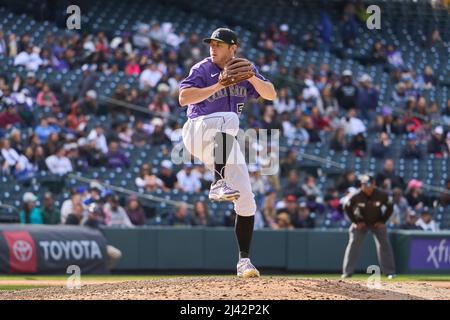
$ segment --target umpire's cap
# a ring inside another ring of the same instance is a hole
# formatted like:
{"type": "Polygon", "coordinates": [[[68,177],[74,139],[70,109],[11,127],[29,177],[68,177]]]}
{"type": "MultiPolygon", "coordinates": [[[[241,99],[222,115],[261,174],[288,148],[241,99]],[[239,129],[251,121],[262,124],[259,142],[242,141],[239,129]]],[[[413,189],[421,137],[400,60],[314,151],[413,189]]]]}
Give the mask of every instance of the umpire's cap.
{"type": "Polygon", "coordinates": [[[374,181],[374,179],[372,175],[368,174],[364,174],[359,177],[359,178],[361,185],[362,186],[367,185],[371,186],[374,181]]]}
{"type": "Polygon", "coordinates": [[[203,42],[208,43],[209,43],[213,40],[226,43],[230,45],[237,44],[237,37],[236,33],[232,30],[227,28],[218,28],[212,33],[211,37],[203,39],[203,42]]]}

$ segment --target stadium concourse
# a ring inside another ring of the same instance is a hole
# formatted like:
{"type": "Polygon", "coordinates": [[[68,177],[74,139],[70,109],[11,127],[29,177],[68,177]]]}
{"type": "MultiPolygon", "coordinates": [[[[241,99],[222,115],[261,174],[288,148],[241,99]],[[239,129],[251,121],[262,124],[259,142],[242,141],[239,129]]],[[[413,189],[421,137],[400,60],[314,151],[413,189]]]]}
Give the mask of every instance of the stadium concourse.
{"type": "Polygon", "coordinates": [[[274,82],[278,95],[276,102],[253,100],[245,106],[241,118],[243,128],[280,129],[280,170],[276,175],[263,176],[258,173],[265,161],[249,167],[258,207],[255,227],[277,229],[306,228],[346,228],[349,224],[342,211],[341,198],[358,185],[357,176],[368,171],[375,175],[378,186],[391,194],[395,204],[389,228],[434,230],[450,228],[450,119],[449,10],[442,7],[433,7],[427,2],[371,1],[383,8],[382,30],[368,30],[363,2],[281,1],[230,1],[212,4],[203,0],[177,1],[96,1],[81,7],[82,24],[80,30],[67,30],[65,22],[53,12],[64,11],[68,1],[49,2],[30,1],[24,6],[13,1],[1,0],[0,5],[0,199],[0,221],[44,224],[79,223],[87,216],[87,206],[95,201],[114,217],[100,222],[108,226],[159,225],[184,225],[231,226],[234,222],[233,204],[206,202],[212,177],[201,165],[177,165],[170,161],[171,150],[180,140],[180,129],[187,116],[178,103],[178,86],[191,66],[209,54],[201,40],[217,27],[228,26],[236,31],[242,44],[239,53],[254,63],[265,76],[274,82]]]}

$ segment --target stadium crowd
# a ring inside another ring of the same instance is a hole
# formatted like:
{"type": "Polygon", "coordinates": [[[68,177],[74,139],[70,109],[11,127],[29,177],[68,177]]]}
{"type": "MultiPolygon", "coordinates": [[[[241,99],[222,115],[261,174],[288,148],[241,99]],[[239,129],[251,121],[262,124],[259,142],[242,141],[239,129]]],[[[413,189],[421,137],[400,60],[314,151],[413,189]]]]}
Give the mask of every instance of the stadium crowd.
{"type": "MultiPolygon", "coordinates": [[[[428,65],[422,70],[411,70],[404,65],[401,48],[393,44],[383,45],[381,41],[375,42],[371,55],[357,58],[364,65],[382,64],[395,85],[390,104],[379,105],[379,85],[367,73],[355,75],[349,70],[335,70],[330,64],[285,66],[279,58],[282,49],[293,41],[300,41],[303,50],[331,50],[331,29],[340,30],[344,47],[351,47],[358,36],[355,25],[362,19],[356,10],[346,7],[339,27],[324,13],[317,33],[307,32],[299,39],[292,39],[287,24],[269,26],[256,37],[254,45],[260,53],[254,64],[274,82],[279,97],[272,104],[262,100],[249,100],[243,115],[249,128],[280,129],[290,148],[280,162],[280,170],[275,176],[260,175],[260,165],[248,166],[258,207],[256,227],[277,229],[315,228],[315,217],[326,216],[337,222],[346,220],[342,209],[343,197],[359,186],[357,172],[351,170],[342,173],[331,187],[325,190],[319,189],[315,176],[308,174],[301,180],[302,163],[298,161],[298,147],[318,143],[327,143],[330,149],[339,152],[346,150],[360,158],[372,157],[384,163],[383,170],[375,172],[377,185],[393,196],[394,212],[389,227],[437,231],[438,226],[433,219],[433,208],[450,206],[450,179],[439,194],[432,196],[424,191],[424,182],[416,179],[406,181],[395,172],[394,154],[390,139],[391,135],[405,136],[408,142],[399,155],[404,159],[450,158],[450,101],[430,101],[425,93],[436,85],[434,70],[428,65]],[[376,134],[376,141],[367,141],[368,134],[376,134]]],[[[0,55],[14,60],[14,65],[25,67],[27,76],[0,74],[0,163],[2,175],[13,175],[19,184],[30,184],[39,170],[56,175],[64,175],[94,167],[129,168],[134,165],[125,153],[131,145],[139,148],[145,145],[164,146],[169,150],[180,141],[181,123],[178,116],[184,112],[178,103],[178,84],[187,74],[191,66],[210,54],[197,33],[186,35],[175,33],[168,23],[139,24],[136,31],[110,37],[104,31],[94,34],[74,33],[48,34],[43,43],[35,43],[28,33],[19,34],[6,30],[0,31],[0,55]],[[75,96],[60,84],[41,80],[35,73],[42,68],[51,68],[58,72],[81,69],[83,75],[75,96]],[[127,89],[123,84],[116,87],[108,103],[103,103],[95,86],[99,75],[111,76],[120,72],[134,78],[139,87],[127,89]],[[123,107],[123,103],[146,107],[150,116],[137,115],[132,109],[123,107]],[[105,112],[115,120],[108,128],[96,118],[105,112]],[[45,116],[36,118],[36,110],[44,111],[45,116]],[[92,130],[85,129],[93,123],[92,130]]],[[[123,203],[118,195],[95,182],[73,190],[60,209],[54,206],[54,195],[48,192],[40,199],[30,192],[24,194],[20,219],[21,223],[81,224],[94,219],[102,225],[131,227],[147,224],[147,218],[137,196],[129,196],[123,203]],[[94,201],[102,208],[97,211],[88,209],[94,201]]],[[[143,163],[135,180],[136,186],[148,192],[177,190],[188,193],[197,193],[208,190],[213,177],[202,165],[185,164],[178,172],[167,158],[155,172],[150,163],[143,163]]],[[[175,226],[226,225],[227,221],[217,221],[205,203],[197,202],[192,212],[184,203],[175,208],[165,223],[175,226]]],[[[434,31],[427,46],[448,45],[434,31]]]]}

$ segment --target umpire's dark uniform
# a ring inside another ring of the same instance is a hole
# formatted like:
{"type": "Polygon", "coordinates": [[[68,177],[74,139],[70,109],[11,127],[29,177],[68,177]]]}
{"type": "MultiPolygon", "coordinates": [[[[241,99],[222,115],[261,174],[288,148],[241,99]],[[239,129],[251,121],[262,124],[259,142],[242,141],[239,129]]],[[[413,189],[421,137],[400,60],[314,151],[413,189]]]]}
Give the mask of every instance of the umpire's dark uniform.
{"type": "Polygon", "coordinates": [[[385,193],[374,186],[373,177],[366,176],[361,179],[362,187],[352,195],[344,206],[345,211],[352,223],[349,229],[349,241],[345,253],[343,265],[343,277],[351,276],[354,272],[360,248],[363,242],[368,229],[373,233],[378,257],[382,272],[386,275],[395,275],[395,266],[393,252],[388,237],[386,227],[377,229],[373,226],[377,223],[386,223],[392,214],[393,210],[393,205],[392,198],[385,193]],[[365,185],[371,186],[373,191],[369,196],[364,190],[365,185]],[[356,224],[363,221],[366,225],[365,229],[358,230],[356,224]]]}

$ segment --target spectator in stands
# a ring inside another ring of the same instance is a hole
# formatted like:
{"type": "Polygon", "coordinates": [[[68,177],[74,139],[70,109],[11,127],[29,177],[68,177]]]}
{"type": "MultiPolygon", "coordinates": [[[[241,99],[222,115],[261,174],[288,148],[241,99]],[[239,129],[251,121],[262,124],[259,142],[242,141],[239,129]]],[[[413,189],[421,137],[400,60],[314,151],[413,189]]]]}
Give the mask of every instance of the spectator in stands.
{"type": "Polygon", "coordinates": [[[266,187],[264,181],[261,176],[259,171],[260,169],[257,165],[253,164],[249,164],[248,168],[252,190],[257,199],[261,197],[261,196],[265,194],[265,189],[266,187]]]}
{"type": "Polygon", "coordinates": [[[160,173],[158,174],[158,178],[162,181],[164,185],[164,189],[168,191],[174,189],[178,189],[178,187],[177,176],[173,173],[172,168],[173,166],[171,161],[166,159],[161,162],[160,173]]]}
{"type": "Polygon", "coordinates": [[[302,47],[304,51],[312,51],[317,49],[317,45],[315,37],[313,33],[311,32],[306,32],[302,37],[302,47]]]}
{"type": "Polygon", "coordinates": [[[158,118],[153,118],[152,122],[151,122],[154,128],[153,132],[150,137],[150,144],[153,145],[157,145],[170,144],[171,142],[164,131],[164,123],[162,119],[158,118]]]}
{"type": "Polygon", "coordinates": [[[48,137],[46,142],[43,146],[46,156],[48,156],[52,155],[56,153],[59,146],[61,146],[63,142],[61,141],[59,133],[55,132],[52,132],[48,137]]]}
{"type": "Polygon", "coordinates": [[[387,190],[392,190],[396,188],[403,189],[405,185],[402,177],[398,176],[395,172],[394,161],[391,159],[386,159],[382,171],[378,173],[375,178],[376,184],[378,187],[387,190]]]}
{"type": "Polygon", "coordinates": [[[98,110],[98,105],[97,100],[98,96],[96,91],[91,89],[86,92],[84,96],[83,96],[78,100],[76,102],[77,107],[83,115],[88,115],[97,114],[98,110]]]}
{"type": "Polygon", "coordinates": [[[383,159],[391,155],[391,143],[388,135],[386,132],[382,132],[379,134],[379,138],[377,142],[372,145],[371,150],[371,157],[379,159],[383,159]]]}
{"type": "Polygon", "coordinates": [[[303,190],[300,188],[298,171],[295,169],[291,169],[288,174],[286,183],[284,187],[283,188],[283,194],[286,195],[293,195],[297,198],[304,196],[303,190]]]}
{"type": "Polygon", "coordinates": [[[446,151],[447,147],[444,140],[444,131],[442,126],[439,126],[434,129],[427,147],[428,151],[429,154],[433,154],[436,157],[443,157],[446,151]]]}
{"type": "Polygon", "coordinates": [[[394,227],[400,227],[405,224],[407,215],[411,213],[411,210],[406,199],[403,195],[402,189],[397,187],[393,189],[392,193],[393,201],[393,213],[390,222],[394,227]]]}
{"type": "Polygon", "coordinates": [[[428,197],[425,196],[423,192],[423,183],[420,181],[415,179],[411,179],[413,180],[410,180],[407,186],[406,194],[406,198],[408,202],[409,206],[410,206],[415,210],[420,210],[424,207],[429,205],[429,201],[428,197]]]}
{"type": "Polygon", "coordinates": [[[42,218],[44,224],[49,224],[54,225],[59,224],[61,220],[60,211],[55,207],[52,193],[48,192],[47,191],[44,195],[43,200],[43,204],[40,210],[41,210],[42,218]]]}
{"type": "Polygon", "coordinates": [[[133,144],[138,147],[142,147],[150,143],[150,138],[151,136],[148,131],[144,129],[144,124],[143,120],[139,119],[137,119],[135,123],[135,126],[132,137],[131,136],[132,142],[133,144]]]}
{"type": "Polygon", "coordinates": [[[119,143],[116,141],[111,141],[109,145],[109,150],[107,154],[106,155],[107,166],[110,168],[128,168],[130,164],[129,165],[129,160],[125,153],[119,149],[119,143]]]}
{"type": "Polygon", "coordinates": [[[407,139],[407,143],[403,150],[402,155],[403,158],[410,159],[419,159],[419,161],[422,157],[422,152],[418,144],[417,143],[417,138],[416,134],[412,133],[409,133],[407,139]]]}
{"type": "Polygon", "coordinates": [[[366,127],[362,121],[358,118],[356,117],[356,113],[355,109],[349,109],[346,116],[342,118],[340,123],[342,127],[343,127],[346,134],[347,135],[352,136],[357,135],[357,134],[366,132],[366,127]]]}
{"type": "Polygon", "coordinates": [[[434,75],[433,68],[432,70],[431,66],[425,66],[423,73],[419,78],[418,81],[418,86],[423,89],[429,89],[435,86],[436,84],[436,79],[434,75]]]}
{"type": "Polygon", "coordinates": [[[60,130],[57,126],[55,119],[51,118],[47,118],[43,117],[42,119],[41,117],[40,123],[35,129],[36,134],[39,138],[42,143],[46,143],[48,138],[52,133],[56,133],[60,131],[60,130]]]}
{"type": "Polygon", "coordinates": [[[330,188],[327,192],[324,198],[325,204],[325,211],[330,218],[330,220],[334,222],[341,221],[345,218],[344,217],[342,207],[340,203],[340,198],[338,190],[334,188],[330,188]]]}
{"type": "Polygon", "coordinates": [[[289,94],[287,88],[281,88],[274,102],[274,107],[276,111],[280,114],[286,111],[287,112],[291,112],[294,110],[295,106],[295,101],[289,94]]]}
{"type": "Polygon", "coordinates": [[[450,206],[450,177],[448,180],[447,178],[446,184],[439,196],[439,203],[445,208],[449,206],[450,206]]]}
{"type": "Polygon", "coordinates": [[[291,148],[288,152],[286,156],[281,159],[280,160],[280,166],[281,176],[283,177],[287,177],[290,171],[293,170],[297,170],[299,169],[299,165],[297,157],[298,155],[296,148],[291,148]]]}
{"type": "Polygon", "coordinates": [[[149,90],[150,88],[154,88],[162,77],[162,72],[158,69],[156,64],[154,63],[149,63],[146,67],[146,69],[142,71],[139,80],[140,89],[143,90],[149,90]]]}
{"type": "Polygon", "coordinates": [[[357,180],[354,170],[353,172],[352,170],[345,173],[341,176],[340,176],[336,182],[336,187],[339,192],[342,193],[346,192],[350,187],[357,187],[357,180]]]}
{"type": "Polygon", "coordinates": [[[136,57],[133,55],[128,57],[128,62],[126,66],[125,67],[125,74],[129,76],[138,76],[141,72],[140,67],[136,60],[136,57]]]}
{"type": "Polygon", "coordinates": [[[311,217],[309,209],[306,203],[305,202],[301,202],[298,207],[297,215],[295,216],[294,223],[295,228],[314,228],[315,226],[315,220],[311,217]]]}
{"type": "Polygon", "coordinates": [[[389,66],[389,70],[393,71],[402,69],[404,64],[404,63],[401,52],[394,44],[389,44],[387,47],[386,53],[387,61],[389,66]]]}
{"type": "Polygon", "coordinates": [[[182,170],[177,173],[177,181],[179,186],[182,191],[190,193],[196,193],[200,192],[201,188],[201,184],[200,179],[198,175],[192,171],[193,167],[193,165],[189,163],[185,164],[182,170]]]}
{"type": "Polygon", "coordinates": [[[107,226],[114,227],[133,227],[133,225],[125,210],[119,203],[119,197],[116,195],[112,195],[107,198],[107,202],[105,203],[104,208],[105,213],[109,218],[107,222],[107,226]]]}
{"type": "Polygon", "coordinates": [[[38,199],[34,194],[30,192],[26,192],[23,196],[23,209],[19,214],[20,223],[25,224],[41,224],[43,223],[42,219],[42,215],[40,211],[36,206],[36,202],[38,199]]]}
{"type": "Polygon", "coordinates": [[[306,196],[313,196],[319,198],[319,202],[321,198],[322,200],[323,198],[323,194],[321,190],[317,187],[315,177],[311,175],[307,175],[305,179],[305,181],[301,188],[302,188],[303,192],[306,196]]]}
{"type": "Polygon", "coordinates": [[[420,218],[417,220],[416,225],[419,228],[425,231],[434,232],[440,231],[439,230],[439,228],[436,222],[432,219],[431,212],[430,208],[426,207],[424,207],[423,209],[422,207],[420,218]]]}
{"type": "Polygon", "coordinates": [[[338,152],[343,151],[347,149],[347,143],[345,133],[345,131],[343,127],[338,127],[334,132],[333,136],[330,141],[330,146],[329,144],[330,149],[338,152]]]}
{"type": "Polygon", "coordinates": [[[146,218],[145,213],[142,207],[140,206],[139,201],[137,196],[133,195],[132,195],[128,197],[127,201],[126,212],[130,220],[133,225],[138,226],[145,225],[146,221],[146,218]]]}
{"type": "Polygon", "coordinates": [[[271,132],[270,130],[281,130],[282,128],[276,117],[275,109],[272,105],[268,105],[264,108],[263,115],[261,121],[261,128],[264,129],[269,130],[268,133],[268,138],[269,140],[271,136],[271,132]]]}
{"type": "Polygon", "coordinates": [[[311,119],[313,123],[314,128],[315,128],[319,131],[324,131],[326,132],[331,131],[332,127],[328,117],[324,116],[323,116],[321,112],[317,106],[313,106],[311,109],[311,119]]]}
{"type": "Polygon", "coordinates": [[[60,145],[57,149],[56,154],[48,156],[45,161],[49,171],[53,174],[58,175],[64,175],[73,171],[73,168],[71,162],[67,157],[66,154],[66,150],[65,150],[63,145],[60,145]]]}
{"type": "Polygon", "coordinates": [[[16,106],[15,106],[11,104],[6,106],[6,110],[2,112],[0,112],[0,134],[3,128],[4,129],[9,130],[11,127],[16,126],[20,126],[23,120],[22,119],[20,115],[18,114],[16,106]]]}
{"type": "Polygon", "coordinates": [[[294,227],[291,221],[291,217],[290,217],[289,213],[282,211],[276,217],[276,222],[273,227],[274,230],[290,230],[294,229],[294,227]]]}
{"type": "Polygon", "coordinates": [[[284,200],[276,204],[277,214],[277,215],[282,212],[286,212],[290,215],[291,219],[291,221],[295,221],[298,210],[297,196],[290,194],[284,198],[284,200]]]}
{"type": "Polygon", "coordinates": [[[166,101],[166,97],[167,91],[168,93],[170,89],[168,85],[164,83],[162,83],[158,85],[157,90],[158,93],[154,96],[153,100],[148,107],[149,111],[150,111],[157,115],[161,117],[166,118],[168,117],[170,112],[170,108],[166,101]]]}
{"type": "Polygon", "coordinates": [[[80,225],[84,224],[86,217],[86,212],[81,203],[76,203],[73,207],[72,211],[70,212],[65,220],[65,224],[68,225],[80,225]]]}
{"type": "Polygon", "coordinates": [[[14,172],[19,162],[20,158],[20,156],[18,152],[12,148],[11,149],[10,143],[8,139],[3,139],[1,140],[0,141],[0,147],[1,155],[3,159],[5,162],[4,169],[8,172],[14,172]]]}
{"type": "Polygon", "coordinates": [[[435,27],[427,39],[427,42],[423,44],[429,48],[436,47],[444,47],[445,45],[445,44],[440,35],[439,29],[436,27],[435,27]]]}
{"type": "Polygon", "coordinates": [[[358,110],[363,118],[372,121],[375,117],[375,112],[378,105],[378,96],[379,94],[377,89],[373,87],[372,82],[372,78],[367,74],[363,74],[359,80],[360,85],[358,89],[356,105],[358,110]]]}
{"type": "Polygon", "coordinates": [[[135,181],[136,185],[140,188],[144,188],[146,192],[154,192],[157,190],[161,190],[164,186],[164,184],[162,180],[152,173],[152,168],[150,164],[143,164],[140,169],[139,177],[137,177],[135,181]]]}
{"type": "Polygon", "coordinates": [[[383,64],[387,62],[387,60],[386,53],[382,44],[381,41],[377,40],[374,44],[371,52],[369,56],[365,59],[366,64],[383,64]]]}
{"type": "Polygon", "coordinates": [[[401,229],[410,230],[417,230],[420,228],[416,225],[417,219],[417,217],[415,211],[411,210],[406,214],[405,222],[401,227],[401,229]]]}
{"type": "Polygon", "coordinates": [[[325,51],[329,51],[331,47],[331,41],[333,30],[333,25],[330,18],[328,13],[325,11],[321,11],[320,13],[321,21],[319,27],[320,38],[322,43],[321,44],[321,49],[325,51]]]}
{"type": "Polygon", "coordinates": [[[10,134],[10,138],[9,139],[11,148],[13,148],[16,152],[21,153],[23,153],[25,149],[25,143],[26,142],[22,141],[21,131],[18,129],[13,129],[10,134]]]}
{"type": "Polygon", "coordinates": [[[96,128],[92,129],[87,137],[88,142],[89,141],[95,141],[95,145],[96,149],[100,150],[103,154],[107,154],[108,152],[108,147],[107,140],[104,134],[104,130],[103,129],[102,124],[98,123],[95,127],[96,128]]]}
{"type": "Polygon", "coordinates": [[[119,145],[121,149],[126,150],[130,147],[132,139],[133,131],[128,125],[128,123],[119,123],[117,127],[117,138],[119,142],[119,145]]]}
{"type": "Polygon", "coordinates": [[[355,46],[355,42],[357,35],[357,24],[353,15],[348,13],[347,13],[345,14],[344,14],[342,20],[343,18],[341,29],[341,35],[343,42],[343,46],[346,48],[352,48],[355,46]]]}
{"type": "Polygon", "coordinates": [[[358,157],[364,157],[366,152],[367,148],[366,140],[363,133],[361,132],[353,136],[348,147],[349,151],[351,151],[358,157]]]}
{"type": "Polygon", "coordinates": [[[50,89],[49,85],[46,82],[43,86],[42,90],[38,93],[36,101],[37,105],[41,107],[51,107],[57,104],[57,100],[55,95],[54,94],[50,89]]]}
{"type": "Polygon", "coordinates": [[[446,105],[445,110],[443,110],[442,114],[442,118],[443,124],[447,125],[445,126],[450,126],[450,97],[447,101],[446,105]]]}
{"type": "Polygon", "coordinates": [[[36,47],[33,48],[30,44],[25,49],[18,54],[14,59],[14,66],[19,66],[19,65],[23,66],[28,70],[33,71],[37,71],[40,66],[43,62],[39,55],[40,49],[36,47]]]}
{"type": "Polygon", "coordinates": [[[176,210],[175,213],[170,215],[168,219],[168,225],[176,227],[182,227],[191,226],[192,224],[192,219],[190,215],[188,213],[188,209],[187,204],[183,203],[179,205],[178,205],[176,210]]]}
{"type": "Polygon", "coordinates": [[[269,189],[266,193],[264,199],[263,198],[262,213],[265,224],[265,226],[271,228],[275,228],[276,222],[277,210],[275,209],[277,192],[273,189],[269,189]]]}
{"type": "Polygon", "coordinates": [[[204,202],[199,201],[195,203],[193,212],[192,223],[193,226],[205,226],[203,227],[209,226],[213,226],[210,215],[209,214],[208,209],[204,202]]]}

